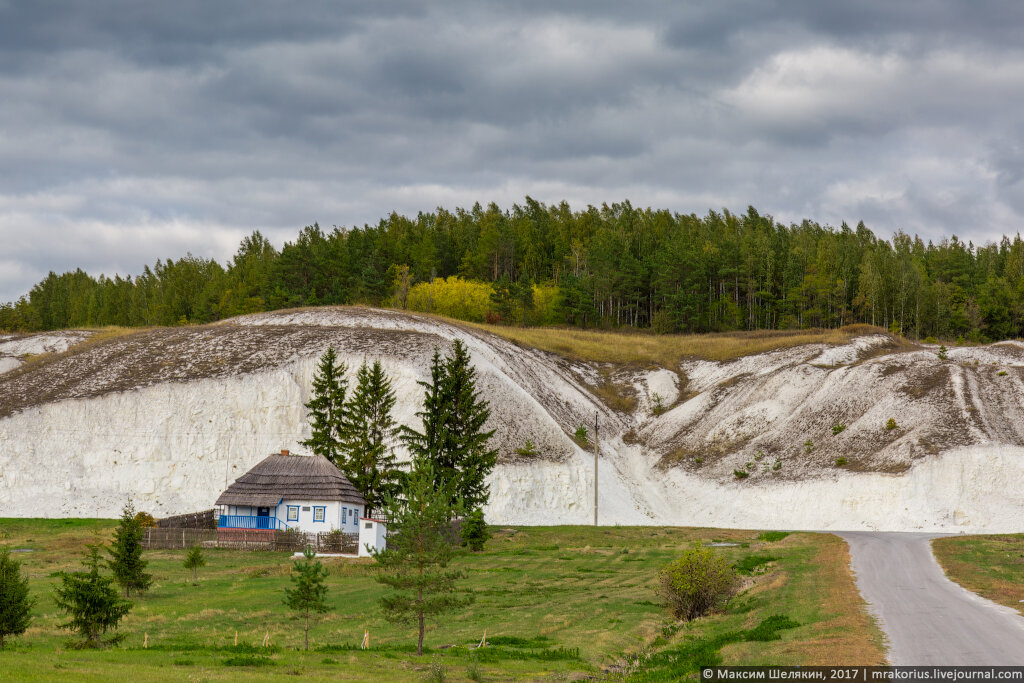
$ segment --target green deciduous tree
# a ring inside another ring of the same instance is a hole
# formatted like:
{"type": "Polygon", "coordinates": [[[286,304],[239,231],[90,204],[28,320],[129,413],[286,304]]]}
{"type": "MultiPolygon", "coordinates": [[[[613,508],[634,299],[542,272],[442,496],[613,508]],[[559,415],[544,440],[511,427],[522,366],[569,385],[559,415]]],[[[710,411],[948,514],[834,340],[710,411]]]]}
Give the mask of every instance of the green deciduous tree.
{"type": "Polygon", "coordinates": [[[393,446],[398,430],[391,413],[396,401],[395,393],[379,359],[370,366],[364,361],[357,373],[357,384],[346,409],[347,421],[343,436],[341,469],[365,499],[368,513],[381,507],[388,496],[397,494],[402,473],[396,464],[393,446]]]}
{"type": "Polygon", "coordinates": [[[344,362],[338,362],[336,352],[332,346],[321,357],[318,367],[313,379],[312,396],[309,402],[305,404],[312,430],[311,438],[300,442],[316,454],[323,456],[336,465],[342,465],[344,461],[342,447],[347,420],[346,396],[349,383],[346,378],[347,366],[344,362]]]}
{"type": "Polygon", "coordinates": [[[201,549],[199,546],[192,546],[188,551],[183,562],[183,567],[187,569],[191,569],[193,574],[193,585],[198,585],[198,569],[206,565],[206,561],[201,549]]]}
{"type": "Polygon", "coordinates": [[[325,581],[329,573],[319,560],[314,560],[315,552],[307,545],[304,551],[304,560],[295,560],[291,577],[292,587],[285,589],[285,604],[293,610],[304,616],[305,622],[305,649],[309,650],[309,627],[311,613],[324,613],[328,611],[328,607],[326,603],[327,588],[325,581]]]}
{"type": "Polygon", "coordinates": [[[60,573],[61,584],[55,589],[55,602],[60,609],[69,615],[70,620],[60,627],[79,632],[83,639],[83,645],[91,647],[102,646],[101,636],[111,630],[116,629],[120,621],[131,609],[132,603],[120,597],[115,587],[114,577],[102,575],[99,568],[101,544],[90,546],[84,563],[86,571],[60,573]]]}
{"type": "Polygon", "coordinates": [[[409,475],[401,499],[391,497],[385,507],[390,520],[386,549],[373,554],[381,571],[376,579],[392,590],[380,600],[386,620],[402,624],[418,624],[417,654],[422,655],[426,621],[470,604],[471,598],[458,593],[456,582],[464,576],[461,571],[448,569],[458,542],[450,522],[453,512],[458,514],[462,508],[456,503],[453,508],[451,487],[436,489],[437,476],[428,460],[419,460],[409,475]]]}
{"type": "Polygon", "coordinates": [[[11,558],[10,550],[3,546],[0,550],[0,650],[5,649],[5,638],[23,634],[31,621],[31,610],[35,600],[29,596],[28,578],[21,576],[20,563],[11,558]]]}
{"type": "Polygon", "coordinates": [[[143,532],[141,524],[137,518],[133,503],[129,500],[126,504],[109,550],[110,557],[107,562],[117,582],[125,591],[125,596],[129,598],[132,590],[140,592],[147,590],[152,583],[152,576],[145,571],[148,562],[142,558],[142,542],[143,532]]]}

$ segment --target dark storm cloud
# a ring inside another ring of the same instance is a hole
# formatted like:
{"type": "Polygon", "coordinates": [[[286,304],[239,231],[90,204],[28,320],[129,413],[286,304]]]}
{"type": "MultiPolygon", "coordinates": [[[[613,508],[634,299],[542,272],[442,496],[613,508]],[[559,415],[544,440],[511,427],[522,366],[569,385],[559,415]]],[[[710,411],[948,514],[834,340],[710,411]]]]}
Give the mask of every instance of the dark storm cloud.
{"type": "Polygon", "coordinates": [[[136,272],[157,258],[192,253],[226,259],[244,234],[258,227],[279,243],[308,223],[352,225],[375,221],[393,210],[408,212],[494,200],[507,206],[527,194],[548,203],[566,199],[576,206],[623,199],[685,212],[754,206],[783,220],[863,221],[884,236],[900,228],[935,240],[953,233],[980,243],[1017,230],[1024,212],[1024,133],[1016,117],[1024,107],[1024,53],[1018,45],[1024,13],[1021,3],[754,1],[711,3],[480,2],[286,3],[271,2],[107,3],[0,2],[0,301],[18,296],[50,269],[85,268],[93,272],[136,272]]]}

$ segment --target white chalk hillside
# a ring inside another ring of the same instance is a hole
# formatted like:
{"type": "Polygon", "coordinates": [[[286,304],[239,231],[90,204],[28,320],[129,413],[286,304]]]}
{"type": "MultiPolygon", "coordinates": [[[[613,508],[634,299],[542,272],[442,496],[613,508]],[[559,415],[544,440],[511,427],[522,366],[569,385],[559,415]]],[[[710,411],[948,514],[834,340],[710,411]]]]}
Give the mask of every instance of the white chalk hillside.
{"type": "Polygon", "coordinates": [[[903,347],[883,335],[863,336],[841,346],[807,345],[726,362],[687,361],[679,368],[652,370],[613,369],[612,376],[639,399],[634,413],[616,413],[591,393],[602,368],[515,345],[496,336],[426,317],[370,309],[326,308],[245,316],[214,326],[152,330],[73,346],[87,337],[81,332],[0,338],[0,391],[0,516],[116,516],[128,496],[157,517],[208,508],[229,482],[269,453],[285,447],[302,453],[298,442],[309,435],[303,410],[318,356],[332,344],[353,372],[362,360],[379,358],[396,384],[398,421],[414,425],[431,353],[457,336],[468,344],[491,410],[501,460],[492,477],[489,517],[493,522],[532,524],[588,523],[592,517],[593,459],[570,438],[579,423],[601,422],[601,522],[607,524],[668,524],[768,528],[1001,531],[1024,531],[1024,380],[1024,346],[1016,343],[953,349],[943,361],[932,347],[903,347]],[[23,356],[47,351],[57,355],[21,366],[23,356]],[[529,439],[539,454],[525,459],[515,453],[529,439]],[[655,393],[668,410],[657,417],[650,413],[655,393]]]}

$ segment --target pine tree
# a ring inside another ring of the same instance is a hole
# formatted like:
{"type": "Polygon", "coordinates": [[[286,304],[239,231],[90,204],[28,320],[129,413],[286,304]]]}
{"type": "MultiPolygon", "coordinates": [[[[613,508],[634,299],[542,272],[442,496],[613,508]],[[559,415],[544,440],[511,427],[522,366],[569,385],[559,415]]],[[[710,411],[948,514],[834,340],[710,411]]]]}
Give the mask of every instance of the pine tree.
{"type": "Polygon", "coordinates": [[[488,403],[481,399],[475,388],[476,376],[471,364],[468,350],[460,340],[454,340],[450,355],[442,361],[436,349],[432,360],[430,381],[418,383],[426,390],[423,410],[417,413],[423,424],[423,432],[418,432],[408,427],[403,427],[402,436],[414,460],[425,459],[431,461],[438,480],[438,488],[445,488],[451,483],[454,498],[460,498],[466,507],[472,509],[486,504],[490,494],[485,480],[496,464],[497,450],[488,448],[488,442],[494,431],[483,431],[489,415],[488,403]]]}
{"type": "Polygon", "coordinates": [[[364,361],[357,373],[357,385],[347,406],[347,419],[344,433],[342,470],[366,501],[367,511],[379,509],[387,496],[397,494],[402,472],[396,465],[395,456],[391,446],[398,431],[391,413],[396,401],[391,381],[386,375],[380,362],[376,360],[371,367],[364,361]]]}
{"type": "Polygon", "coordinates": [[[60,627],[76,631],[84,638],[84,645],[95,647],[101,646],[101,635],[112,629],[116,629],[119,622],[131,609],[132,603],[121,598],[114,586],[115,581],[112,577],[101,575],[99,569],[101,544],[91,545],[84,563],[87,570],[71,573],[61,572],[61,585],[55,589],[55,601],[58,607],[70,616],[70,621],[60,627]]]}
{"type": "Polygon", "coordinates": [[[198,585],[198,569],[206,565],[206,561],[201,549],[199,546],[192,546],[189,550],[183,562],[183,567],[187,569],[191,569],[193,573],[193,585],[198,585]]]}
{"type": "Polygon", "coordinates": [[[342,451],[342,443],[347,420],[346,396],[348,385],[346,377],[347,365],[343,362],[338,363],[336,353],[333,347],[329,347],[321,358],[313,380],[313,396],[305,406],[309,412],[308,418],[312,428],[311,438],[300,443],[309,448],[316,454],[323,456],[333,463],[340,466],[343,462],[342,451]]]}
{"type": "Polygon", "coordinates": [[[116,529],[112,545],[109,551],[110,558],[107,563],[119,585],[125,590],[125,597],[130,597],[132,589],[140,592],[147,590],[152,583],[152,576],[144,572],[148,562],[142,558],[142,542],[143,532],[141,524],[137,518],[133,503],[129,500],[123,509],[122,517],[116,529]]]}
{"type": "MultiPolygon", "coordinates": [[[[449,520],[453,511],[451,487],[435,489],[437,478],[429,460],[418,460],[408,477],[401,499],[389,498],[386,509],[390,521],[386,550],[373,553],[381,572],[375,579],[393,590],[380,599],[385,618],[394,623],[418,625],[417,655],[422,655],[426,620],[453,611],[470,603],[471,597],[457,594],[457,581],[465,575],[460,571],[446,570],[454,554],[457,541],[449,520]]],[[[456,504],[454,509],[457,514],[462,508],[456,504]]]]}
{"type": "Polygon", "coordinates": [[[315,554],[307,544],[304,553],[305,560],[296,560],[293,569],[293,573],[290,578],[294,586],[285,590],[285,604],[294,611],[304,614],[305,618],[305,649],[309,650],[309,640],[308,635],[309,629],[310,613],[325,613],[328,609],[326,602],[327,587],[324,582],[328,575],[328,571],[319,560],[313,562],[315,554]]]}
{"type": "Polygon", "coordinates": [[[6,637],[24,634],[31,620],[31,609],[35,602],[29,595],[28,577],[21,577],[20,568],[20,563],[12,559],[8,548],[4,547],[0,549],[0,650],[4,650],[6,637]]]}

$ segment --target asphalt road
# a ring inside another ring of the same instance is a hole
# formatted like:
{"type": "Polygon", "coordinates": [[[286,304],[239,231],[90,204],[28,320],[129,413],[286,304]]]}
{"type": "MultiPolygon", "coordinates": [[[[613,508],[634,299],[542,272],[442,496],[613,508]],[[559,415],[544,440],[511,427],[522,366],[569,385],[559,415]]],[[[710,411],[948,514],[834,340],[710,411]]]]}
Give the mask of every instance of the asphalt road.
{"type": "Polygon", "coordinates": [[[1024,618],[1013,610],[980,597],[946,578],[931,551],[930,540],[939,534],[862,532],[838,532],[849,544],[857,586],[888,638],[890,663],[894,665],[1024,665],[1024,618]]]}

